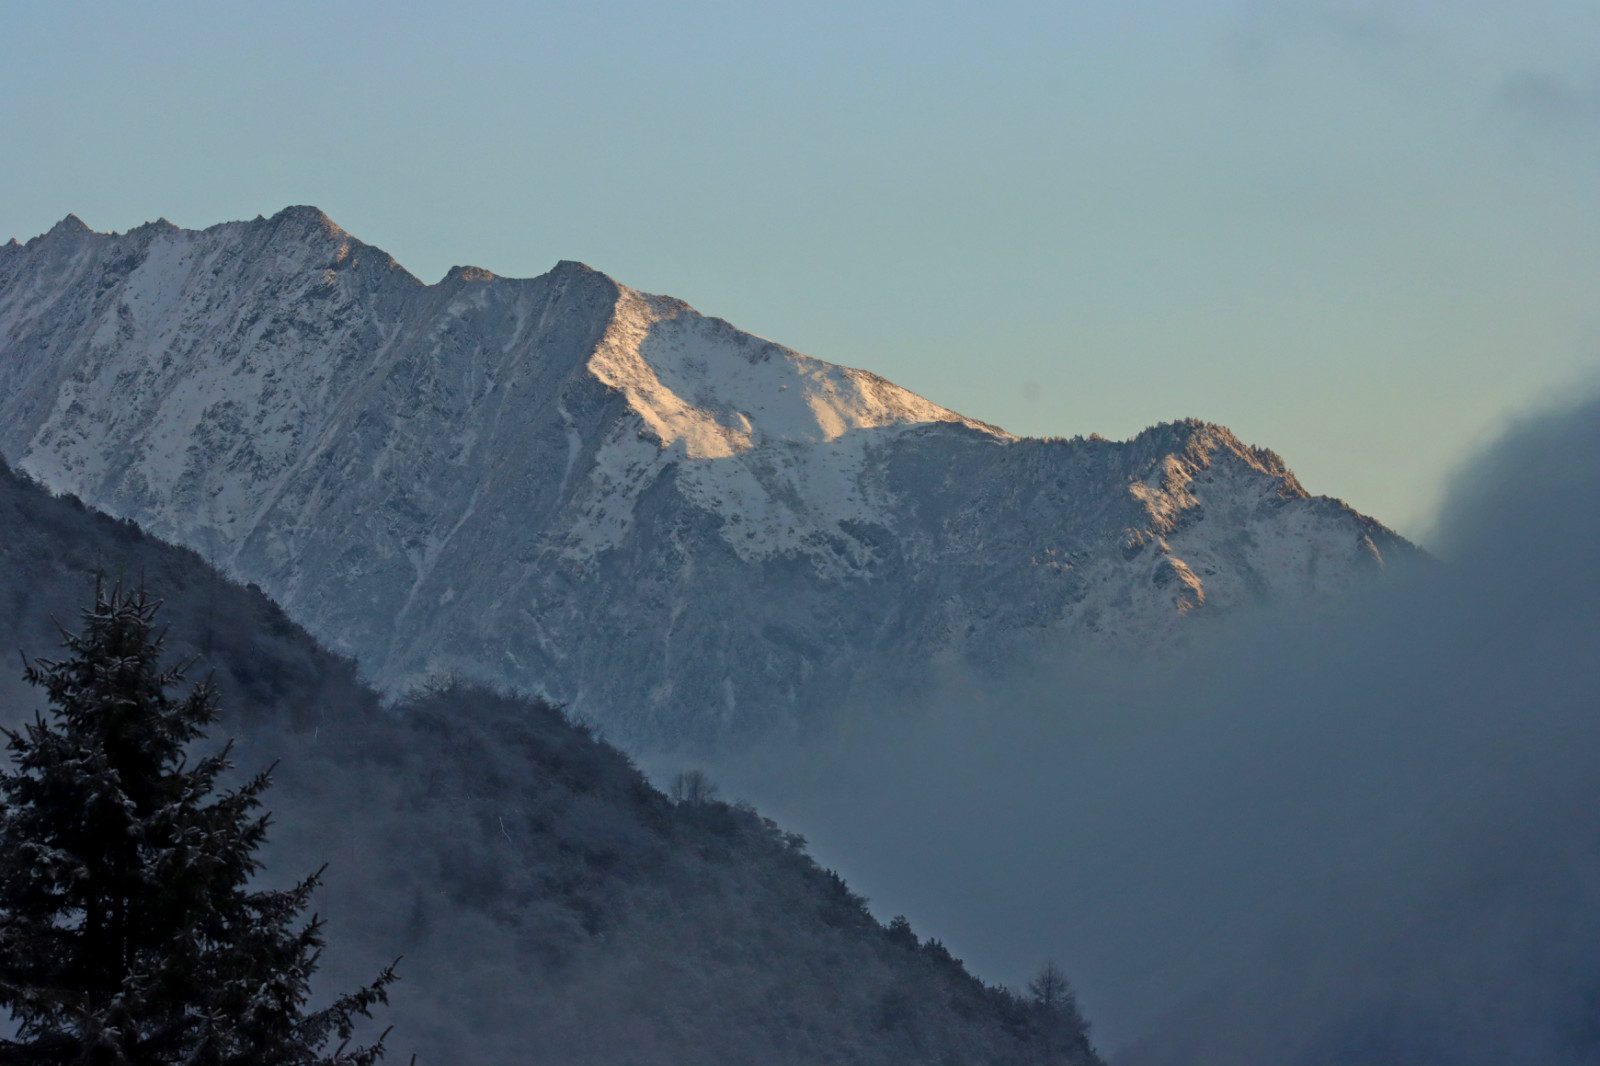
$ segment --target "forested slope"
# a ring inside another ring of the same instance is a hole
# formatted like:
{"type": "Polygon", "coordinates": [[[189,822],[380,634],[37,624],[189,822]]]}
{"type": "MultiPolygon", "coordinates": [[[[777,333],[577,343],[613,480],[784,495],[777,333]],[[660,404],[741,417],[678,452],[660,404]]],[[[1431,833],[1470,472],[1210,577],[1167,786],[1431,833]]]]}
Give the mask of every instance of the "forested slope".
{"type": "MultiPolygon", "coordinates": [[[[975,979],[936,941],[921,942],[904,923],[879,924],[839,877],[810,860],[801,842],[749,808],[703,797],[668,799],[622,753],[547,704],[454,683],[433,686],[386,710],[355,678],[353,665],[319,647],[258,591],[220,578],[196,556],[46,491],[0,466],[0,642],[48,656],[57,643],[51,617],[70,627],[98,571],[163,596],[173,657],[199,656],[192,676],[211,675],[222,692],[226,719],[212,742],[236,735],[241,771],[282,759],[269,803],[275,812],[267,879],[282,884],[328,861],[320,909],[331,925],[322,988],[336,988],[403,953],[390,1046],[425,1063],[1073,1063],[1097,1061],[1071,1000],[1051,1011],[975,979]]],[[[42,702],[12,675],[0,687],[0,719],[13,723],[42,702]]]]}

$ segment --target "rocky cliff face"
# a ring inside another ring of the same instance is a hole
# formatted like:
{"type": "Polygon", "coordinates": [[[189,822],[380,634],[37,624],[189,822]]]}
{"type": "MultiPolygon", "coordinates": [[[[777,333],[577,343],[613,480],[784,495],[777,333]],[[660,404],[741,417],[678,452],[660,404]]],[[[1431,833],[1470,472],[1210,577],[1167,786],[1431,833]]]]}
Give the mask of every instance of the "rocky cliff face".
{"type": "Polygon", "coordinates": [[[593,716],[634,744],[697,744],[801,720],[841,696],[862,669],[914,671],[940,657],[992,662],[1040,636],[1130,647],[1171,641],[1191,618],[1281,596],[1323,596],[1415,548],[1337,501],[1308,495],[1275,455],[1242,445],[1227,429],[1194,421],[1158,426],[1129,441],[1020,439],[937,406],[866,372],[823,363],[701,315],[679,301],[635,292],[575,262],[528,280],[459,267],[430,287],[311,208],[290,208],[273,217],[190,232],[160,221],[120,235],[95,233],[71,216],[40,238],[0,248],[0,452],[50,486],[198,550],[234,576],[259,583],[305,625],[391,689],[444,669],[543,693],[593,716]]]}

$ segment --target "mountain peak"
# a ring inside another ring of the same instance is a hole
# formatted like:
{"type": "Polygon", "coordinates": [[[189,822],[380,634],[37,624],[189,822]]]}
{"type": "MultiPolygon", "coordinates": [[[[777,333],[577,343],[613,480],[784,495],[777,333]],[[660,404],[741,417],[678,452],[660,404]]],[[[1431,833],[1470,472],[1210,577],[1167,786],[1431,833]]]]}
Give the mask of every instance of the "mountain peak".
{"type": "Polygon", "coordinates": [[[330,226],[337,226],[328,215],[315,205],[287,205],[271,216],[270,221],[298,220],[314,222],[330,226]]]}
{"type": "Polygon", "coordinates": [[[480,267],[468,265],[459,265],[450,267],[441,283],[467,283],[495,281],[498,276],[491,271],[480,267]]]}
{"type": "Polygon", "coordinates": [[[267,222],[276,226],[296,226],[302,228],[309,233],[318,233],[322,236],[330,238],[344,238],[349,235],[324,212],[315,206],[307,205],[291,205],[274,214],[267,222]]]}
{"type": "Polygon", "coordinates": [[[69,213],[46,232],[43,237],[58,237],[92,233],[93,231],[75,213],[69,213]]]}

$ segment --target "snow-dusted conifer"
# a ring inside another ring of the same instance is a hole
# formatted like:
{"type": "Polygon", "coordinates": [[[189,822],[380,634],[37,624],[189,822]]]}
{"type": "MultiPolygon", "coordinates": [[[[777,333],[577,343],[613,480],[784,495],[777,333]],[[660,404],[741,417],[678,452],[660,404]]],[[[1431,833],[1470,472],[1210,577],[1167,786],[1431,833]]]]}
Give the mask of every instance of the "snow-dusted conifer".
{"type": "Polygon", "coordinates": [[[270,819],[258,811],[270,770],[229,791],[217,791],[218,776],[229,768],[229,745],[190,764],[185,751],[217,717],[215,690],[200,684],[179,699],[168,693],[184,679],[182,666],[160,666],[162,641],[152,625],[158,602],[98,586],[79,633],[64,633],[65,659],[28,662],[25,679],[45,690],[51,710],[8,737],[13,768],[0,772],[0,1006],[10,1011],[17,1032],[0,1043],[0,1063],[39,1063],[369,1066],[383,1055],[382,1042],[350,1048],[355,1019],[386,1000],[392,965],[372,983],[317,1012],[304,1011],[323,939],[320,919],[302,920],[317,874],[284,891],[251,888],[270,819]]]}

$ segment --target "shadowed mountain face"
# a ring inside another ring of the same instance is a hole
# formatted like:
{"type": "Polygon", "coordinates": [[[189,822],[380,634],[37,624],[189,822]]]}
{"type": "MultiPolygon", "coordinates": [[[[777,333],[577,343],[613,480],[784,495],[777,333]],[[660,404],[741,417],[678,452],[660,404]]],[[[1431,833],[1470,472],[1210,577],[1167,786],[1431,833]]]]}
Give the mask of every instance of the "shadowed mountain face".
{"type": "MultiPolygon", "coordinates": [[[[651,786],[625,755],[543,702],[456,685],[414,695],[385,712],[348,662],[324,650],[258,591],[227,582],[195,555],[30,483],[0,464],[0,646],[47,658],[60,652],[52,617],[74,628],[98,568],[161,597],[169,663],[193,658],[192,680],[211,679],[220,689],[223,719],[200,749],[209,753],[232,736],[240,774],[277,762],[265,882],[281,887],[328,863],[315,908],[328,922],[329,949],[313,990],[352,988],[402,953],[401,979],[377,1025],[394,1024],[391,1051],[426,1063],[635,1064],[880,1064],[942,1062],[1095,1066],[1098,1062],[1076,1010],[1050,1012],[976,979],[935,940],[921,941],[906,925],[880,925],[841,879],[806,856],[804,842],[748,809],[701,795],[674,803],[651,786]]],[[[17,659],[0,676],[0,726],[14,728],[44,706],[43,693],[21,683],[17,659]]]]}
{"type": "Polygon", "coordinates": [[[271,218],[188,231],[158,222],[121,235],[95,234],[73,217],[26,244],[0,247],[0,452],[45,483],[197,550],[235,577],[257,582],[308,628],[391,690],[442,669],[545,694],[592,715],[630,744],[694,746],[810,721],[870,670],[876,681],[915,676],[932,660],[1002,663],[1019,647],[1050,636],[1126,649],[1170,644],[1196,618],[1271,599],[1323,596],[1416,549],[1337,501],[1309,496],[1274,454],[1245,446],[1224,428],[1192,421],[1158,426],[1129,441],[1019,439],[936,406],[873,375],[809,358],[570,262],[539,278],[518,281],[463,267],[429,287],[310,208],[290,208],[271,218]]]}

